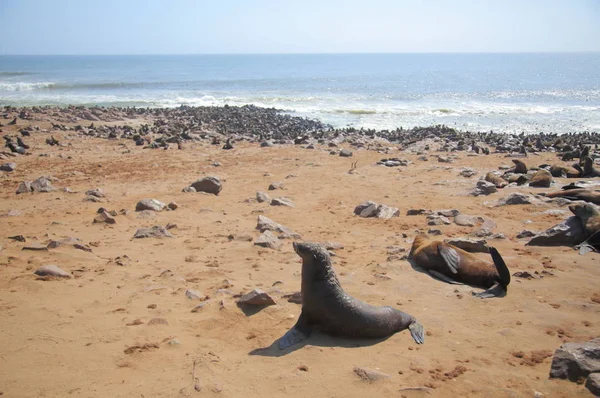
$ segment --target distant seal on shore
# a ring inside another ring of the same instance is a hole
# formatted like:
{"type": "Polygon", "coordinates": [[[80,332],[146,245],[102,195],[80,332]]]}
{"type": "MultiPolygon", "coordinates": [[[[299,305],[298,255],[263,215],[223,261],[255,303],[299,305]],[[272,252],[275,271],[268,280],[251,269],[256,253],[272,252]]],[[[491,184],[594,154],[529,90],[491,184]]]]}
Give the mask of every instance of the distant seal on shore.
{"type": "Polygon", "coordinates": [[[571,189],[563,190],[555,192],[547,193],[545,197],[554,198],[565,198],[571,200],[581,200],[587,202],[593,203],[600,206],[600,191],[596,191],[585,189],[579,188],[571,189]]]}
{"type": "Polygon", "coordinates": [[[482,287],[489,290],[474,295],[481,298],[500,297],[506,295],[508,286],[510,282],[510,273],[504,261],[496,249],[492,247],[489,248],[494,264],[487,262],[468,252],[457,247],[441,241],[431,241],[426,234],[418,234],[415,238],[409,256],[409,260],[416,269],[424,272],[435,278],[448,283],[459,283],[482,287]]]}
{"type": "Polygon", "coordinates": [[[294,251],[302,258],[302,277],[301,290],[303,297],[302,310],[297,322],[286,334],[279,339],[279,348],[284,349],[301,342],[309,336],[313,327],[329,334],[347,337],[364,338],[381,338],[386,337],[408,328],[415,342],[421,345],[424,341],[424,335],[423,328],[413,316],[390,307],[380,307],[371,305],[351,297],[344,292],[334,272],[328,252],[321,246],[315,243],[307,242],[293,242],[294,251]]]}
{"type": "Polygon", "coordinates": [[[584,168],[583,172],[582,177],[600,177],[600,171],[595,168],[593,160],[589,157],[585,157],[583,163],[584,161],[584,168]]]}

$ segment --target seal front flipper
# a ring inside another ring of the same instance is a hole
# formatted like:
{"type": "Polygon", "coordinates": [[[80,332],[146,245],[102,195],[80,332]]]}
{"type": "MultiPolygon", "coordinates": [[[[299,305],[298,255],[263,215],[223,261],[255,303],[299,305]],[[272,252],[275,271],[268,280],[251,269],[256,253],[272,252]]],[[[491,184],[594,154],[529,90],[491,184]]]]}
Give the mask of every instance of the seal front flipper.
{"type": "Polygon", "coordinates": [[[451,247],[447,245],[440,243],[438,246],[438,251],[440,255],[448,267],[448,268],[452,274],[457,274],[460,262],[460,257],[457,251],[451,247]]]}
{"type": "Polygon", "coordinates": [[[302,312],[296,324],[287,332],[279,339],[278,345],[281,350],[297,344],[307,339],[311,332],[312,328],[308,324],[306,317],[302,312]]]}
{"type": "Polygon", "coordinates": [[[511,280],[510,272],[506,264],[501,256],[498,251],[494,247],[490,247],[489,250],[495,266],[499,276],[499,283],[506,291],[509,284],[511,280]]]}
{"type": "Polygon", "coordinates": [[[410,333],[414,340],[417,344],[423,344],[424,342],[424,330],[423,326],[416,321],[415,321],[408,326],[410,333]]]}

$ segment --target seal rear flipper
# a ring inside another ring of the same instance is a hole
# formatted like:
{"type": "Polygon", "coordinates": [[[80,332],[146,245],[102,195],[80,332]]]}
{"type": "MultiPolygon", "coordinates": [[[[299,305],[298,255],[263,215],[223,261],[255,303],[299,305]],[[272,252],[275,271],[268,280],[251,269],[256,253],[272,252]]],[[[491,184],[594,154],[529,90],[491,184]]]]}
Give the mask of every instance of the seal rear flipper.
{"type": "Polygon", "coordinates": [[[424,329],[422,325],[421,325],[416,321],[414,321],[414,322],[410,324],[408,328],[412,337],[417,344],[423,344],[424,342],[424,329]]]}
{"type": "Polygon", "coordinates": [[[499,282],[503,286],[505,290],[510,283],[511,277],[510,272],[506,264],[501,256],[498,251],[494,247],[490,247],[489,250],[500,279],[499,282]]]}
{"type": "Polygon", "coordinates": [[[499,283],[495,283],[492,287],[482,292],[478,293],[472,292],[473,296],[484,299],[487,298],[502,297],[506,296],[507,292],[506,288],[499,283]]]}
{"type": "Polygon", "coordinates": [[[425,271],[435,279],[437,279],[443,282],[451,284],[460,284],[462,285],[464,283],[453,280],[449,277],[434,270],[428,270],[430,271],[425,271]]]}
{"type": "Polygon", "coordinates": [[[460,257],[457,251],[451,247],[445,244],[440,243],[438,246],[438,250],[439,254],[442,258],[452,274],[457,274],[460,262],[460,257]]]}
{"type": "Polygon", "coordinates": [[[308,336],[297,328],[298,327],[294,326],[280,338],[278,343],[279,349],[283,350],[284,349],[290,347],[299,343],[307,339],[308,336]]]}

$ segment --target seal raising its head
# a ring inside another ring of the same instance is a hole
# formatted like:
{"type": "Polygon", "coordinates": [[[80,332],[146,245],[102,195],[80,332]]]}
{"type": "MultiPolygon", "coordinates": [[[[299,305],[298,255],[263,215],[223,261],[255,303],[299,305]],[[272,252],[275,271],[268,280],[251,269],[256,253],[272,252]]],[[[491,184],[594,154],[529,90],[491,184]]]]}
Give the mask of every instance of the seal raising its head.
{"type": "Polygon", "coordinates": [[[490,289],[475,295],[481,298],[487,298],[506,295],[507,287],[510,282],[510,273],[502,258],[496,249],[490,246],[489,250],[494,264],[489,263],[466,251],[447,243],[440,241],[432,241],[424,234],[419,234],[415,237],[410,254],[410,261],[414,268],[427,273],[433,277],[449,283],[462,283],[490,289]]]}
{"type": "Polygon", "coordinates": [[[581,221],[585,234],[585,240],[575,248],[580,249],[580,255],[590,251],[600,251],[600,210],[595,206],[589,203],[580,203],[578,204],[570,205],[569,208],[573,214],[577,216],[581,221]]]}
{"type": "Polygon", "coordinates": [[[295,251],[302,259],[302,280],[301,289],[303,297],[302,311],[296,324],[279,341],[279,348],[283,349],[296,344],[306,339],[310,334],[313,327],[330,334],[347,337],[366,338],[380,338],[388,336],[408,328],[414,340],[421,345],[424,341],[423,328],[414,317],[390,307],[379,307],[370,305],[347,295],[342,288],[332,267],[329,253],[321,246],[315,243],[305,242],[294,242],[293,246],[295,251]]]}

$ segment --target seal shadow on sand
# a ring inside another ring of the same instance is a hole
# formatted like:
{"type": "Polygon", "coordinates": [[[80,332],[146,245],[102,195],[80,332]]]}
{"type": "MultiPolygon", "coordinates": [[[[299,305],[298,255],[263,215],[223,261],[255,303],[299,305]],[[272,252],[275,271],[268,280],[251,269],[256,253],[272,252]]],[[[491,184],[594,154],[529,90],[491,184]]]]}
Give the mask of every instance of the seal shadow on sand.
{"type": "MultiPolygon", "coordinates": [[[[413,269],[413,270],[424,274],[435,280],[448,284],[453,285],[459,285],[468,286],[475,289],[482,289],[480,286],[468,285],[464,283],[450,280],[447,280],[439,278],[416,265],[416,263],[414,259],[408,256],[407,260],[413,269]]],[[[497,298],[501,298],[507,296],[507,291],[501,288],[492,288],[487,290],[487,292],[493,293],[493,297],[497,298]]],[[[471,291],[471,295],[476,295],[476,291],[471,291]]]]}
{"type": "Polygon", "coordinates": [[[386,336],[382,338],[352,338],[340,337],[329,335],[318,330],[314,330],[307,339],[290,347],[281,350],[278,345],[280,338],[276,339],[270,346],[256,349],[249,352],[248,355],[254,355],[272,357],[281,357],[300,349],[307,345],[319,347],[329,347],[352,348],[356,348],[372,346],[387,340],[393,335],[386,336]]]}

